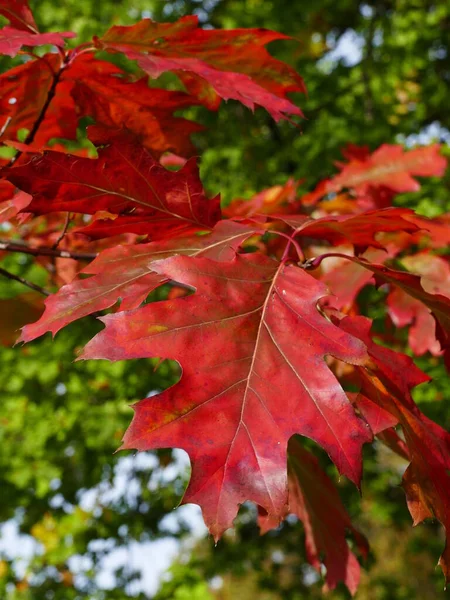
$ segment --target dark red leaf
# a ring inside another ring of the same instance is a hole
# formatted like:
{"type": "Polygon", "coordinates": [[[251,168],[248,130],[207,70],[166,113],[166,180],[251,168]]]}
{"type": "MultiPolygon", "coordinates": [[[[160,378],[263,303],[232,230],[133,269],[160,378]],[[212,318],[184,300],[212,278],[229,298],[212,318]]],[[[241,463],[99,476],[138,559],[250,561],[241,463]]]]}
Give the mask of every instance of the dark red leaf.
{"type": "Polygon", "coordinates": [[[11,26],[21,30],[30,31],[37,33],[38,31],[35,21],[27,0],[0,0],[0,14],[6,17],[10,22],[11,26]]]}
{"type": "Polygon", "coordinates": [[[98,151],[98,159],[86,159],[54,152],[48,152],[35,156],[25,165],[12,168],[6,171],[7,178],[20,188],[34,196],[28,210],[36,214],[45,214],[57,211],[67,211],[94,214],[98,211],[108,211],[119,216],[114,222],[116,226],[128,218],[120,216],[129,213],[147,222],[147,233],[161,237],[174,229],[179,233],[209,229],[220,219],[220,207],[219,196],[210,200],[205,196],[199,176],[196,161],[192,158],[178,172],[168,171],[141,146],[125,138],[116,140],[110,145],[98,151]]]}

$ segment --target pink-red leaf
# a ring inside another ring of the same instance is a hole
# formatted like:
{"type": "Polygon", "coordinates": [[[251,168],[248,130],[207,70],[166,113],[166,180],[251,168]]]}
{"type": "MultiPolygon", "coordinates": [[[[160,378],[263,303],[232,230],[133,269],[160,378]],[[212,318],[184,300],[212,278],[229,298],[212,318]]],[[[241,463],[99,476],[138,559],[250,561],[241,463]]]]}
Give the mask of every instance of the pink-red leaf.
{"type": "Polygon", "coordinates": [[[61,47],[65,46],[65,38],[72,38],[76,35],[72,32],[50,33],[31,33],[23,30],[10,27],[5,27],[0,30],[0,54],[6,55],[12,57],[16,56],[23,46],[37,46],[49,44],[61,47]]]}
{"type": "Polygon", "coordinates": [[[348,164],[344,165],[340,173],[331,179],[321,182],[314,191],[302,198],[303,204],[314,204],[321,198],[327,194],[336,193],[345,188],[350,188],[359,196],[364,196],[372,190],[387,188],[394,193],[417,191],[421,187],[413,176],[427,177],[432,176],[442,176],[447,166],[447,161],[440,153],[440,146],[436,144],[412,150],[403,151],[403,146],[383,144],[370,156],[352,159],[348,164]]]}
{"type": "Polygon", "coordinates": [[[68,324],[89,314],[111,307],[120,298],[121,302],[118,310],[123,311],[137,308],[146,298],[151,291],[166,281],[166,277],[152,271],[153,262],[178,254],[192,256],[204,256],[218,260],[231,260],[235,255],[235,251],[255,230],[236,223],[224,221],[219,223],[211,234],[184,238],[177,238],[147,244],[124,246],[118,246],[104,250],[81,273],[94,275],[88,278],[78,279],[62,287],[57,293],[50,296],[45,303],[45,311],[40,320],[24,327],[20,341],[28,342],[49,331],[54,334],[68,324]]]}
{"type": "Polygon", "coordinates": [[[20,191],[14,193],[14,187],[6,181],[0,181],[0,223],[4,223],[17,215],[17,213],[25,208],[30,203],[32,199],[30,195],[20,191]],[[5,191],[9,191],[10,199],[6,200],[1,200],[2,192],[5,191]],[[6,185],[13,189],[7,190],[6,185]]]}
{"type": "MultiPolygon", "coordinates": [[[[398,287],[410,296],[424,304],[431,312],[437,323],[436,334],[442,349],[448,357],[450,346],[450,298],[439,293],[440,287],[436,287],[436,282],[420,276],[408,272],[395,270],[380,264],[376,264],[364,259],[350,256],[345,256],[346,259],[360,265],[374,274],[379,282],[391,284],[398,287]]],[[[319,263],[327,255],[324,255],[318,259],[319,263]]]]}

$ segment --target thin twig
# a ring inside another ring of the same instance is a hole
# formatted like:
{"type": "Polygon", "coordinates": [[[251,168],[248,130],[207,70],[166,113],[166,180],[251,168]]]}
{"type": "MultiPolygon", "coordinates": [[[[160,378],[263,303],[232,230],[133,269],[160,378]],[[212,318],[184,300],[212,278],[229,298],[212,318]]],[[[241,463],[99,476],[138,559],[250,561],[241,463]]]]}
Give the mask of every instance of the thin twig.
{"type": "Polygon", "coordinates": [[[90,261],[96,258],[97,253],[92,253],[72,252],[72,251],[56,249],[51,247],[42,247],[36,248],[25,245],[27,244],[2,241],[0,239],[0,251],[18,252],[35,256],[49,256],[63,258],[68,258],[76,260],[83,260],[90,261]]]}
{"type": "Polygon", "coordinates": [[[61,233],[55,243],[53,244],[52,249],[57,249],[60,243],[65,236],[67,232],[70,221],[70,212],[67,212],[67,213],[63,229],[61,233]]]}
{"type": "Polygon", "coordinates": [[[12,273],[1,267],[0,268],[0,274],[9,279],[16,281],[29,288],[46,296],[50,296],[52,294],[40,286],[28,281],[25,279],[12,273]]]}

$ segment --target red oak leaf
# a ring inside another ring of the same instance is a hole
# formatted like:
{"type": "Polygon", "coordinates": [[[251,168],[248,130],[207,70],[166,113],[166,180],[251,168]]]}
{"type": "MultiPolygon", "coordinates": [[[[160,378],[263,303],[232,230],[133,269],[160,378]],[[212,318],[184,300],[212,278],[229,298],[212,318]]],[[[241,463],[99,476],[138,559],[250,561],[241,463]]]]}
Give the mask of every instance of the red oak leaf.
{"type": "MultiPolygon", "coordinates": [[[[329,289],[332,295],[327,299],[327,303],[339,310],[346,312],[350,311],[354,306],[357,297],[360,291],[368,284],[374,284],[373,274],[363,267],[342,257],[335,257],[325,260],[321,265],[320,279],[329,289]]],[[[364,254],[364,258],[370,262],[376,262],[381,263],[388,258],[388,254],[382,250],[376,249],[369,249],[364,254]]],[[[319,249],[323,252],[324,248],[319,249]]]]}
{"type": "Polygon", "coordinates": [[[326,194],[337,193],[341,190],[347,188],[352,189],[357,196],[365,196],[373,190],[380,188],[387,188],[395,193],[417,191],[421,186],[412,176],[428,177],[433,176],[442,176],[447,166],[447,161],[440,153],[440,146],[436,144],[407,151],[398,145],[385,145],[381,146],[371,155],[364,159],[355,158],[349,163],[343,167],[341,172],[331,179],[321,182],[313,192],[302,197],[302,202],[307,205],[315,203],[326,194]]]}
{"type": "Polygon", "coordinates": [[[378,435],[382,432],[397,425],[398,419],[389,412],[379,406],[362,394],[358,393],[350,394],[349,392],[349,397],[369,426],[374,435],[378,435]]]}
{"type": "Polygon", "coordinates": [[[180,362],[183,372],[180,382],[162,394],[137,404],[135,417],[124,439],[124,447],[142,449],[180,446],[189,453],[192,463],[192,477],[183,501],[198,503],[202,508],[205,520],[216,539],[232,524],[240,503],[251,499],[279,520],[286,513],[287,493],[286,454],[288,440],[295,432],[311,437],[327,451],[341,472],[358,484],[361,473],[360,452],[362,444],[371,439],[370,431],[355,414],[351,404],[324,360],[328,354],[347,362],[362,364],[366,358],[364,346],[349,336],[341,337],[339,329],[321,315],[315,305],[327,290],[302,269],[278,263],[259,254],[237,255],[233,262],[219,263],[203,258],[174,257],[161,262],[154,270],[173,280],[195,288],[195,295],[171,301],[149,304],[134,311],[105,316],[106,328],[87,345],[82,358],[106,358],[110,360],[155,356],[170,358],[180,362]]]}
{"type": "MultiPolygon", "coordinates": [[[[333,590],[341,580],[354,595],[360,581],[360,566],[355,555],[350,549],[346,537],[348,531],[352,533],[361,554],[366,558],[368,551],[368,545],[366,539],[353,525],[332,482],[320,466],[318,460],[309,452],[305,450],[297,439],[293,438],[289,441],[288,456],[289,513],[294,514],[302,521],[305,533],[305,543],[308,562],[321,574],[322,562],[326,568],[326,589],[333,590]]],[[[269,516],[260,514],[258,521],[263,533],[279,525],[269,516]]]]}
{"type": "Polygon", "coordinates": [[[427,246],[430,246],[434,248],[448,248],[450,245],[450,214],[445,214],[433,219],[429,219],[415,214],[406,218],[414,223],[422,230],[417,236],[420,241],[426,240],[427,246]]]}
{"type": "MultiPolygon", "coordinates": [[[[439,355],[441,348],[439,343],[436,339],[436,329],[434,320],[428,308],[419,300],[410,296],[404,291],[398,288],[391,291],[387,299],[388,312],[394,324],[399,328],[410,324],[409,335],[409,344],[414,353],[419,356],[428,351],[435,355],[439,355]]],[[[440,294],[450,299],[450,267],[447,261],[443,258],[433,255],[428,252],[422,252],[417,254],[404,257],[401,262],[407,269],[421,276],[421,284],[425,291],[435,294],[440,294]]]]}
{"type": "Polygon", "coordinates": [[[54,152],[48,152],[35,156],[25,165],[11,168],[6,171],[8,179],[20,188],[34,196],[28,211],[38,214],[60,211],[67,211],[94,214],[98,211],[107,211],[119,215],[114,222],[115,226],[123,221],[121,216],[130,213],[147,223],[147,234],[163,237],[174,229],[178,233],[210,229],[220,217],[220,202],[218,196],[210,200],[205,196],[199,176],[195,159],[191,159],[177,172],[168,171],[141,146],[125,138],[116,140],[110,145],[98,151],[98,159],[81,158],[54,152]]]}
{"type": "MultiPolygon", "coordinates": [[[[445,296],[440,293],[435,293],[441,289],[436,287],[436,282],[425,277],[402,271],[395,270],[383,265],[373,263],[365,259],[350,256],[340,255],[341,257],[360,265],[374,274],[379,282],[391,284],[398,287],[409,295],[422,303],[430,310],[436,321],[436,336],[445,354],[444,355],[448,362],[450,351],[450,297],[445,296]]],[[[316,264],[321,262],[328,255],[323,255],[316,260],[316,264]]]]}
{"type": "Polygon", "coordinates": [[[342,215],[305,220],[303,215],[282,216],[278,217],[295,229],[296,235],[330,241],[333,245],[338,245],[352,243],[356,249],[364,250],[369,246],[377,248],[384,248],[383,240],[376,239],[375,235],[381,232],[395,232],[399,231],[412,232],[417,231],[418,227],[406,219],[415,213],[411,210],[403,208],[388,208],[379,210],[370,211],[356,215],[342,215]]]}
{"type": "MultiPolygon", "coordinates": [[[[372,368],[361,369],[357,367],[361,378],[362,390],[372,401],[391,413],[397,418],[402,427],[411,462],[403,477],[403,485],[406,492],[408,507],[416,525],[426,518],[438,518],[449,534],[450,527],[450,434],[422,414],[411,398],[410,389],[431,379],[417,368],[409,357],[376,344],[370,338],[370,321],[362,317],[352,318],[347,317],[341,321],[340,325],[344,330],[361,339],[366,345],[374,364],[372,368]]],[[[443,570],[447,583],[450,579],[450,546],[447,542],[439,562],[443,570]]]]}
{"type": "Polygon", "coordinates": [[[83,279],[78,279],[62,287],[57,293],[50,296],[45,303],[45,311],[40,320],[24,327],[20,341],[28,342],[49,331],[54,334],[68,324],[89,314],[111,307],[120,297],[121,301],[118,310],[123,311],[139,307],[153,289],[167,281],[166,277],[153,271],[151,266],[154,262],[174,255],[203,256],[217,260],[231,260],[235,255],[237,249],[247,238],[255,233],[254,229],[229,221],[219,222],[211,234],[184,238],[178,238],[138,245],[118,246],[104,250],[81,273],[94,276],[83,279]]]}
{"type": "Polygon", "coordinates": [[[37,46],[49,44],[61,47],[65,45],[65,38],[72,38],[77,35],[72,32],[48,33],[32,33],[23,30],[10,27],[5,27],[0,30],[0,54],[6,55],[12,57],[16,56],[23,46],[37,46]]]}
{"type": "Polygon", "coordinates": [[[36,33],[38,32],[37,26],[30,8],[29,7],[27,0],[0,0],[0,14],[6,17],[15,28],[36,33]]]}
{"type": "Polygon", "coordinates": [[[247,200],[243,199],[237,199],[224,209],[224,214],[227,218],[250,216],[261,214],[265,215],[275,213],[292,212],[292,206],[296,199],[298,186],[301,182],[290,179],[283,185],[277,185],[264,190],[247,200]]]}
{"type": "Polygon", "coordinates": [[[408,342],[411,349],[415,355],[420,356],[428,351],[435,356],[441,354],[441,347],[436,338],[436,326],[434,318],[428,309],[423,303],[407,294],[406,292],[398,288],[394,288],[389,294],[387,300],[388,313],[393,322],[396,327],[403,327],[410,325],[408,336],[408,342]]]}
{"type": "Polygon", "coordinates": [[[122,128],[136,136],[137,141],[143,146],[151,150],[157,157],[169,150],[184,156],[191,156],[195,151],[189,135],[202,129],[201,125],[180,117],[174,117],[173,112],[197,103],[193,97],[183,93],[148,87],[146,80],[130,82],[118,77],[120,70],[110,64],[110,72],[90,77],[87,73],[83,80],[77,82],[72,93],[77,105],[84,114],[92,116],[97,123],[116,128],[122,128]]]}
{"type": "Polygon", "coordinates": [[[190,140],[190,135],[202,126],[172,114],[175,111],[194,104],[196,100],[184,93],[149,88],[144,80],[133,82],[128,80],[126,74],[113,64],[95,59],[89,54],[76,55],[76,51],[64,66],[59,55],[50,54],[15,68],[0,76],[0,110],[6,122],[1,123],[2,139],[16,142],[18,132],[22,129],[32,130],[50,94],[52,98],[34,138],[33,147],[34,151],[47,147],[52,138],[75,139],[79,114],[89,115],[95,118],[98,124],[124,129],[158,156],[163,152],[172,149],[187,156],[193,153],[194,148],[190,140]]]}
{"type": "Polygon", "coordinates": [[[290,38],[284,35],[264,29],[206,30],[198,28],[198,19],[194,16],[186,16],[174,23],[157,23],[147,18],[130,27],[114,26],[101,37],[94,39],[97,47],[111,51],[125,53],[128,58],[135,60],[144,71],[154,78],[169,70],[190,76],[184,80],[190,92],[207,99],[207,103],[210,108],[217,104],[212,97],[214,93],[224,99],[235,99],[253,110],[255,104],[263,106],[277,121],[289,115],[302,116],[301,110],[286,99],[287,92],[306,92],[303,80],[291,67],[271,57],[264,46],[271,41],[290,38]]]}
{"type": "Polygon", "coordinates": [[[24,192],[15,192],[14,186],[12,186],[9,182],[2,180],[0,183],[0,223],[4,223],[17,215],[17,213],[25,208],[31,201],[32,197],[28,194],[24,192]]]}

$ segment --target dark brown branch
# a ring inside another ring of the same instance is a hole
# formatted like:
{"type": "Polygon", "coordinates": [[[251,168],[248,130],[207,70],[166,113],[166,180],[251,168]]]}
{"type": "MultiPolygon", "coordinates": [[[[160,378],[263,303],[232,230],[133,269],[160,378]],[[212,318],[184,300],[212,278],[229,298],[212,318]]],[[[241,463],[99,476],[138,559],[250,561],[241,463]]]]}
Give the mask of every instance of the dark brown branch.
{"type": "MultiPolygon", "coordinates": [[[[25,146],[32,143],[46,115],[48,109],[56,93],[56,89],[66,65],[67,56],[62,63],[61,66],[57,72],[53,74],[53,80],[48,92],[47,97],[35,122],[32,128],[24,141],[25,146]]],[[[13,166],[23,152],[19,150],[14,157],[10,161],[7,166],[13,166]]]]}
{"type": "Polygon", "coordinates": [[[39,286],[33,283],[28,281],[23,278],[12,273],[1,267],[0,268],[0,274],[9,279],[16,281],[29,288],[33,290],[46,296],[50,296],[51,293],[39,286]]]}
{"type": "Polygon", "coordinates": [[[83,260],[90,261],[96,258],[97,253],[89,253],[75,252],[48,247],[42,247],[36,248],[28,246],[22,243],[9,242],[0,240],[0,251],[18,252],[35,256],[47,256],[63,258],[70,258],[76,260],[83,260]]]}

